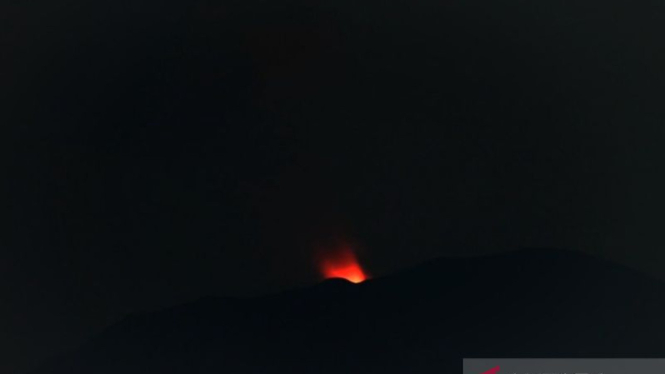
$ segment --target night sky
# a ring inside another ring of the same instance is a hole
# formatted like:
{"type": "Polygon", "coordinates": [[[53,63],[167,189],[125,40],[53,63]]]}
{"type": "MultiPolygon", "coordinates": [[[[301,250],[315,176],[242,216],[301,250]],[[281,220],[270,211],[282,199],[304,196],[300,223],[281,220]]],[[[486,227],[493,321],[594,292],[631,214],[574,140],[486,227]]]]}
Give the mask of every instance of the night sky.
{"type": "Polygon", "coordinates": [[[208,295],[256,295],[320,281],[317,259],[341,245],[351,245],[368,273],[377,277],[437,256],[473,255],[526,247],[553,247],[580,250],[623,263],[665,280],[665,104],[665,2],[654,0],[509,1],[475,0],[359,1],[355,0],[137,1],[32,0],[0,3],[0,218],[0,373],[31,368],[41,359],[69,349],[127,313],[170,306],[208,295]]]}

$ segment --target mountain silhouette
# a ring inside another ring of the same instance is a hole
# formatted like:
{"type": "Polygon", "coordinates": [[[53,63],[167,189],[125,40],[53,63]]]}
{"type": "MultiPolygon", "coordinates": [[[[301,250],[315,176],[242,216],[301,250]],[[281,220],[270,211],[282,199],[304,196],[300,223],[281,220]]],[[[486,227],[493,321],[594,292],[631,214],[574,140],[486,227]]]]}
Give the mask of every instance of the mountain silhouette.
{"type": "Polygon", "coordinates": [[[211,373],[348,373],[460,372],[463,357],[655,357],[665,355],[665,284],[615,264],[574,252],[555,250],[521,250],[504,254],[471,258],[437,259],[400,273],[355,284],[339,279],[327,280],[314,286],[256,298],[208,298],[162,311],[132,315],[90,340],[77,351],[46,364],[34,374],[211,373]]]}

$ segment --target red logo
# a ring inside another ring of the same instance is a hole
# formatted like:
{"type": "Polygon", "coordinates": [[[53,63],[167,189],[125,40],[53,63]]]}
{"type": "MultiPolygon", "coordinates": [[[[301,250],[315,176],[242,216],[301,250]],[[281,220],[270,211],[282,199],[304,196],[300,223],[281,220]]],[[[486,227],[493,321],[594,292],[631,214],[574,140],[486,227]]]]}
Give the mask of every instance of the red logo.
{"type": "Polygon", "coordinates": [[[500,367],[498,366],[482,373],[483,374],[497,374],[499,371],[500,367]]]}

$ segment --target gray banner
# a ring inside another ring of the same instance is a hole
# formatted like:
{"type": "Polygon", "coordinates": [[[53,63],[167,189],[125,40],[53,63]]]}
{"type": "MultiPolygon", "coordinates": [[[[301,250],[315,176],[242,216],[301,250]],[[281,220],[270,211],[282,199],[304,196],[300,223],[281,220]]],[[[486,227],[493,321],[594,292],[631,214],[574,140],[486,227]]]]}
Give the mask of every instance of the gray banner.
{"type": "Polygon", "coordinates": [[[463,359],[463,374],[665,374],[665,359],[501,359],[483,358],[481,359],[463,359]]]}

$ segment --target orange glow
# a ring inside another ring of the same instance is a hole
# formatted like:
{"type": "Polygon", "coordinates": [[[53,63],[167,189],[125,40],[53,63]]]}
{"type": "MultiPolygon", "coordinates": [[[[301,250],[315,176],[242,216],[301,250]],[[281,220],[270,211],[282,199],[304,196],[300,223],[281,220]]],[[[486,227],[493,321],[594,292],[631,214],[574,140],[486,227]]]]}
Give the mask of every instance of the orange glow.
{"type": "Polygon", "coordinates": [[[321,271],[325,279],[336,278],[342,278],[354,283],[358,283],[362,282],[368,278],[358,262],[354,253],[349,248],[344,248],[331,255],[330,255],[321,262],[321,271]]]}

